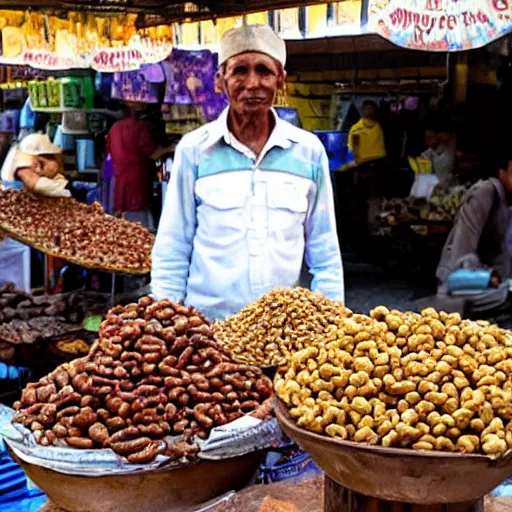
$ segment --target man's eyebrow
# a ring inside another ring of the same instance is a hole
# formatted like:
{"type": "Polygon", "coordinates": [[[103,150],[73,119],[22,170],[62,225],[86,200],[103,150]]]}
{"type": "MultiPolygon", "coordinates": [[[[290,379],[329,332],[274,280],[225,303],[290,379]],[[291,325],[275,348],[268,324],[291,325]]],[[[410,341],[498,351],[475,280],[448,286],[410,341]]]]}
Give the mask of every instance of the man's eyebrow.
{"type": "Polygon", "coordinates": [[[270,71],[274,71],[273,70],[270,66],[265,63],[258,63],[257,62],[256,67],[260,68],[264,68],[270,71]]]}

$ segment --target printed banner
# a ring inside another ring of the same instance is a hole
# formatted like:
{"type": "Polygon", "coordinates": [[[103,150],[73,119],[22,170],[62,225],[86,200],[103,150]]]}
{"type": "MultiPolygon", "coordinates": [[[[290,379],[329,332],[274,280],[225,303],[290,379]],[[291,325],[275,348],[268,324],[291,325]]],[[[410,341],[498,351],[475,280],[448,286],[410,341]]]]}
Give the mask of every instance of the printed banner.
{"type": "Polygon", "coordinates": [[[173,37],[172,28],[168,26],[159,26],[140,30],[136,28],[137,15],[107,16],[101,14],[72,12],[58,16],[37,12],[0,10],[1,43],[0,48],[0,64],[25,66],[46,70],[63,70],[75,68],[92,68],[98,71],[107,72],[127,71],[139,69],[143,64],[151,64],[165,59],[171,54],[173,37]]]}
{"type": "Polygon", "coordinates": [[[402,0],[370,0],[368,30],[379,34],[397,45],[408,48],[426,51],[460,51],[482,47],[512,31],[512,0],[410,0],[406,2],[402,0]]]}

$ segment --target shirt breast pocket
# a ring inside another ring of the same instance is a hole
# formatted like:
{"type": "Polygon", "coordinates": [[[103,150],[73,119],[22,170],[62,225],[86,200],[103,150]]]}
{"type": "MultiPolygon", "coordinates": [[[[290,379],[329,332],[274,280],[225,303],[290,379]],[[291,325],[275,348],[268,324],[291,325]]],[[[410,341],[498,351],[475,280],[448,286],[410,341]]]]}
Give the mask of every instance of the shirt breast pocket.
{"type": "Polygon", "coordinates": [[[223,187],[221,188],[202,188],[196,189],[196,197],[198,200],[198,213],[201,217],[201,223],[206,226],[207,230],[218,235],[236,231],[245,231],[245,222],[244,218],[247,199],[247,195],[232,189],[223,187]]]}
{"type": "Polygon", "coordinates": [[[272,233],[282,233],[286,239],[295,235],[299,232],[302,232],[308,209],[308,199],[304,191],[292,184],[285,184],[269,191],[268,199],[269,213],[269,231],[272,233]]]}

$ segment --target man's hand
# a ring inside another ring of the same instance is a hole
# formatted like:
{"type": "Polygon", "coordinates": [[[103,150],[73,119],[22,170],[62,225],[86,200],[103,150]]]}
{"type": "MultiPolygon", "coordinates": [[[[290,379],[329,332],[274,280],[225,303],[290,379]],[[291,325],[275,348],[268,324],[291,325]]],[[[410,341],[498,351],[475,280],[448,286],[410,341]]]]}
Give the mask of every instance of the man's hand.
{"type": "Polygon", "coordinates": [[[16,177],[21,181],[22,181],[26,188],[31,191],[34,191],[37,183],[41,177],[32,167],[23,167],[16,170],[16,177]]]}
{"type": "Polygon", "coordinates": [[[17,176],[23,183],[28,190],[43,195],[53,197],[70,197],[71,193],[66,189],[67,181],[62,179],[58,180],[48,178],[39,174],[31,168],[21,168],[17,170],[17,176]]]}
{"type": "Polygon", "coordinates": [[[500,286],[501,282],[501,280],[499,276],[496,272],[493,272],[491,276],[490,282],[489,285],[492,288],[497,288],[500,286]]]}

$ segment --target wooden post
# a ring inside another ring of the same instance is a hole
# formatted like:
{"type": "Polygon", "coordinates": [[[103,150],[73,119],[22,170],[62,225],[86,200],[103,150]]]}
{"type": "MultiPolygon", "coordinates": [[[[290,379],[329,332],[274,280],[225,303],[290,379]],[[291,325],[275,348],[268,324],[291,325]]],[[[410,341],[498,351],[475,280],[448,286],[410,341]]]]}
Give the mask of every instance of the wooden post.
{"type": "Polygon", "coordinates": [[[473,503],[468,503],[428,505],[410,504],[395,502],[390,502],[371,497],[358,494],[347,489],[325,476],[324,491],[324,512],[434,512],[484,512],[483,507],[483,500],[473,503]]]}
{"type": "Polygon", "coordinates": [[[455,59],[453,82],[453,97],[455,105],[466,103],[468,87],[468,77],[469,73],[468,56],[466,52],[455,55],[454,59],[455,59]]]}

